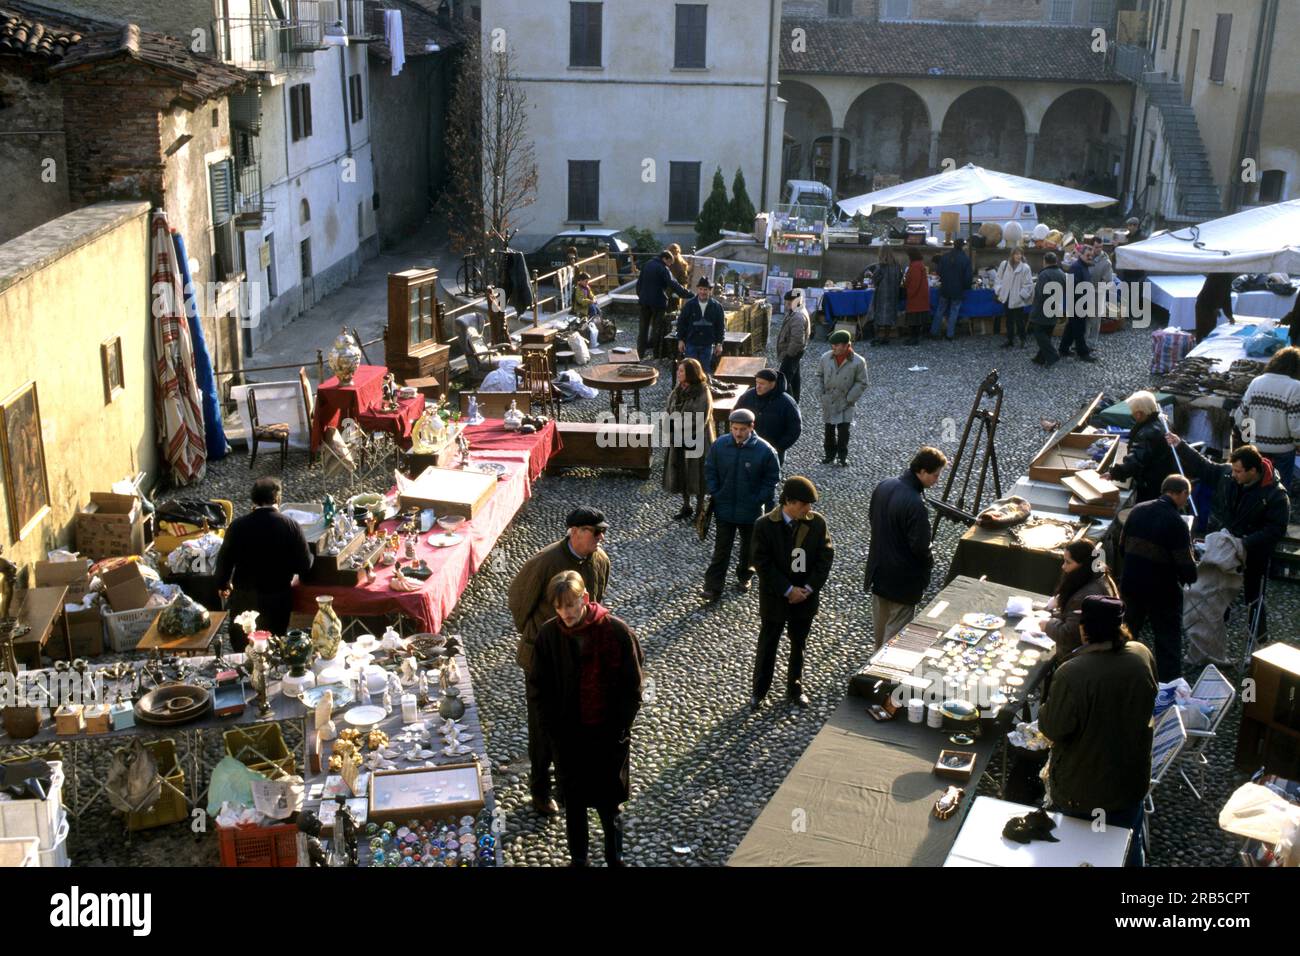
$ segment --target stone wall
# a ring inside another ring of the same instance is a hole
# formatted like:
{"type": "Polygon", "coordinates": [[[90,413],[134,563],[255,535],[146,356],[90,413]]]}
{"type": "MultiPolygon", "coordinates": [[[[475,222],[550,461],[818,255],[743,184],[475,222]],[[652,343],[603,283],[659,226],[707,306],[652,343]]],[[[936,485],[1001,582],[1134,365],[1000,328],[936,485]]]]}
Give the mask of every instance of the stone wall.
{"type": "Polygon", "coordinates": [[[0,107],[3,111],[5,135],[0,136],[0,244],[72,209],[68,186],[69,180],[63,132],[63,109],[62,96],[58,85],[36,79],[27,70],[0,70],[0,107]]]}

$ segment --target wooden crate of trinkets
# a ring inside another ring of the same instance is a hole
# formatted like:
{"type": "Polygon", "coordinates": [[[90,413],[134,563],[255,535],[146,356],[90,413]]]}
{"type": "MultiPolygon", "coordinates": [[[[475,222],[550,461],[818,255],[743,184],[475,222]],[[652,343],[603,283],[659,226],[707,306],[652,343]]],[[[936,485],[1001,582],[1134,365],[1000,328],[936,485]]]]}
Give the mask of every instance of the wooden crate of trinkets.
{"type": "Polygon", "coordinates": [[[330,555],[316,554],[312,566],[302,578],[303,582],[314,585],[355,587],[366,581],[364,567],[368,560],[377,567],[383,552],[385,537],[368,538],[364,533],[358,533],[336,554],[330,555]]]}
{"type": "Polygon", "coordinates": [[[406,769],[373,771],[370,776],[367,819],[374,822],[403,821],[414,818],[476,815],[485,805],[481,767],[476,757],[471,762],[445,765],[432,768],[421,767],[406,769]]]}

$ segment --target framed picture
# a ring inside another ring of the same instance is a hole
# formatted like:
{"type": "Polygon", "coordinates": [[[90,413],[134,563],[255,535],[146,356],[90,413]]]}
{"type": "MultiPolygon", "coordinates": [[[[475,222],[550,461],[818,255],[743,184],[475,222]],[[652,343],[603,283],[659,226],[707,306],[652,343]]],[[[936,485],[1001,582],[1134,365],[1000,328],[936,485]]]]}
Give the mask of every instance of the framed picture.
{"type": "Polygon", "coordinates": [[[725,286],[734,286],[742,283],[750,289],[756,290],[765,289],[766,265],[762,263],[757,263],[716,259],[713,281],[717,284],[725,286]]]}
{"type": "Polygon", "coordinates": [[[688,260],[691,266],[690,276],[687,285],[693,292],[700,278],[707,278],[711,283],[713,280],[716,260],[712,257],[690,256],[688,260]]]}
{"type": "Polygon", "coordinates": [[[476,760],[470,763],[445,765],[433,768],[417,768],[371,772],[368,813],[369,819],[381,822],[388,820],[405,820],[415,817],[438,818],[477,814],[485,804],[480,765],[476,760]]]}
{"type": "Polygon", "coordinates": [[[794,280],[792,276],[769,276],[766,281],[766,296],[773,304],[774,312],[781,314],[784,310],[784,295],[793,289],[794,280]]]}
{"type": "Polygon", "coordinates": [[[0,403],[0,453],[3,459],[3,475],[11,541],[15,543],[23,539],[50,510],[50,500],[36,387],[34,380],[22,386],[0,403]]]}
{"type": "Polygon", "coordinates": [[[111,403],[124,388],[124,383],[121,338],[116,336],[104,341],[101,345],[101,360],[106,404],[111,403]]]}

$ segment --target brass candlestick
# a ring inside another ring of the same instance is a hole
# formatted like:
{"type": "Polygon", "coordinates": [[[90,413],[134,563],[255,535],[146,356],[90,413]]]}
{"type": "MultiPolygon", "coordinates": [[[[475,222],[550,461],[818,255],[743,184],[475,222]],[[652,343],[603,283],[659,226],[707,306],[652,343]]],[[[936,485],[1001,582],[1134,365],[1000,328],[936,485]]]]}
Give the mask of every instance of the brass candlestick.
{"type": "Polygon", "coordinates": [[[258,707],[259,715],[265,718],[271,716],[273,711],[267,695],[267,665],[264,651],[260,652],[254,647],[249,653],[253,660],[253,682],[256,693],[256,702],[258,707]]]}

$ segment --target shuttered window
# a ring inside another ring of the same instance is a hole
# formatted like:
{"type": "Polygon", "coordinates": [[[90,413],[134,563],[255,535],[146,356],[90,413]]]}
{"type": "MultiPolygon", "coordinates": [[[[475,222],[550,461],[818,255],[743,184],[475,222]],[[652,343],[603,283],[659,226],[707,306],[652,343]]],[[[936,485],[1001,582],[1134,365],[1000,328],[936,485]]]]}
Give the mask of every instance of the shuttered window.
{"type": "Polygon", "coordinates": [[[568,220],[572,222],[594,222],[599,220],[599,161],[569,161],[568,220]]]}
{"type": "Polygon", "coordinates": [[[233,163],[229,158],[218,163],[209,166],[210,192],[213,225],[220,225],[230,220],[234,214],[234,194],[233,163]]]}
{"type": "Polygon", "coordinates": [[[701,162],[670,162],[670,195],[668,221],[673,222],[691,222],[697,218],[699,210],[700,175],[701,162]]]}
{"type": "Polygon", "coordinates": [[[360,122],[364,115],[362,78],[360,74],[356,74],[349,77],[349,90],[351,114],[352,123],[360,122]]]}
{"type": "Polygon", "coordinates": [[[602,67],[602,3],[590,2],[570,2],[570,66],[579,67],[602,67]]]}
{"type": "Polygon", "coordinates": [[[1219,14],[1217,18],[1212,59],[1209,77],[1211,81],[1223,83],[1225,76],[1233,14],[1219,14]]]}
{"type": "Polygon", "coordinates": [[[702,69],[706,67],[707,25],[707,4],[676,4],[676,20],[675,67],[681,69],[689,68],[702,69]]]}
{"type": "Polygon", "coordinates": [[[300,84],[289,89],[291,129],[292,140],[296,142],[312,135],[310,84],[300,84]]]}

